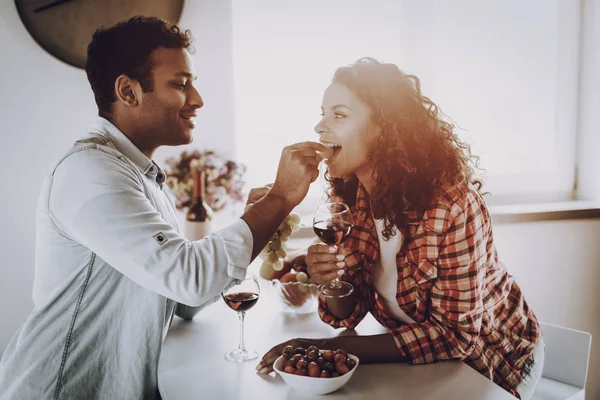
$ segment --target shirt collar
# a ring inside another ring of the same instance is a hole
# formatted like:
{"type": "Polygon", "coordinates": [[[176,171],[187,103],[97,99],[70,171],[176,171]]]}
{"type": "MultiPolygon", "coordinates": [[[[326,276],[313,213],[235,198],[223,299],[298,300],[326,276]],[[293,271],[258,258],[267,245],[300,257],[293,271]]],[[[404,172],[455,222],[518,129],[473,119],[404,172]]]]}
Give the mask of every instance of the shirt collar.
{"type": "Polygon", "coordinates": [[[126,135],[122,132],[112,123],[108,120],[99,116],[94,127],[99,133],[109,135],[114,139],[114,143],[120,152],[136,164],[143,172],[145,174],[151,169],[153,162],[140,151],[129,139],[126,135]]]}
{"type": "Polygon", "coordinates": [[[104,135],[108,135],[112,138],[115,145],[121,153],[133,162],[146,175],[155,180],[161,185],[165,180],[166,175],[156,163],[145,155],[131,142],[129,138],[112,123],[108,120],[102,117],[98,117],[94,127],[97,132],[104,135]]]}

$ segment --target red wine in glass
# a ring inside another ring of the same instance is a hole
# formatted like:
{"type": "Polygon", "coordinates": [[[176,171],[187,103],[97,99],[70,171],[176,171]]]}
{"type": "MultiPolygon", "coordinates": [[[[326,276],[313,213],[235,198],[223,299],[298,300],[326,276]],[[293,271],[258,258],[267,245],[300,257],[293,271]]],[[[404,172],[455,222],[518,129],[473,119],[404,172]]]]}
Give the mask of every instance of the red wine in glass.
{"type": "Polygon", "coordinates": [[[330,245],[338,245],[344,242],[350,234],[353,227],[351,223],[344,221],[319,221],[314,224],[313,227],[315,233],[323,243],[330,245]]]}
{"type": "MultiPolygon", "coordinates": [[[[353,220],[351,212],[349,208],[346,204],[339,202],[333,202],[320,205],[317,209],[313,219],[313,227],[314,231],[321,241],[330,246],[337,246],[343,243],[349,236],[353,228],[353,220]]],[[[319,293],[325,301],[330,311],[337,317],[341,319],[345,319],[351,314],[354,309],[354,300],[351,295],[355,289],[351,283],[335,279],[327,284],[319,285],[319,293]]]]}
{"type": "Polygon", "coordinates": [[[244,322],[246,311],[255,306],[259,298],[260,288],[257,277],[247,272],[245,277],[233,286],[223,291],[221,294],[224,301],[228,307],[237,312],[239,320],[240,334],[239,344],[237,349],[230,351],[225,354],[225,359],[234,362],[246,362],[258,358],[258,352],[246,349],[244,343],[244,322]]]}
{"type": "Polygon", "coordinates": [[[238,293],[233,293],[225,295],[224,298],[225,303],[234,311],[243,312],[247,311],[253,307],[257,303],[259,296],[257,293],[249,292],[240,292],[238,293]]]}

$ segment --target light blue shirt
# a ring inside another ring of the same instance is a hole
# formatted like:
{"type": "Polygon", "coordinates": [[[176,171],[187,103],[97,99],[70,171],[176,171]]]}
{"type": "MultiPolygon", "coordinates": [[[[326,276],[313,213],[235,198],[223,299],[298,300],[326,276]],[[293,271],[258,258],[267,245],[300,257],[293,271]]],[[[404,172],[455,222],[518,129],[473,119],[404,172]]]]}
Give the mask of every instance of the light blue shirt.
{"type": "Polygon", "coordinates": [[[173,197],[164,183],[164,172],[129,141],[110,121],[100,118],[94,131],[75,143],[46,176],[38,204],[34,286],[33,291],[34,310],[9,343],[0,362],[0,399],[153,399],[156,392],[158,362],[164,337],[177,302],[192,307],[206,305],[217,299],[221,291],[243,277],[251,260],[253,240],[249,226],[241,219],[230,226],[200,241],[188,241],[181,234],[177,223],[173,197]]]}

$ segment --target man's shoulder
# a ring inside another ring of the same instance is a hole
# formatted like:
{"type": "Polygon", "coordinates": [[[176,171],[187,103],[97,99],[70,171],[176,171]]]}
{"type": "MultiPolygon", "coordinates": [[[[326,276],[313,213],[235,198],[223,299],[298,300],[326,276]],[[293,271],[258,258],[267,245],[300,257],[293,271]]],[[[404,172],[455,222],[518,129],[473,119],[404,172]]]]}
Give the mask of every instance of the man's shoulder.
{"type": "Polygon", "coordinates": [[[78,168],[84,167],[88,164],[93,167],[100,163],[109,163],[119,165],[128,169],[129,166],[124,155],[116,147],[113,140],[110,136],[95,132],[91,132],[83,136],[72,144],[55,162],[50,169],[50,175],[53,175],[59,167],[63,168],[68,165],[72,165],[78,168]]]}

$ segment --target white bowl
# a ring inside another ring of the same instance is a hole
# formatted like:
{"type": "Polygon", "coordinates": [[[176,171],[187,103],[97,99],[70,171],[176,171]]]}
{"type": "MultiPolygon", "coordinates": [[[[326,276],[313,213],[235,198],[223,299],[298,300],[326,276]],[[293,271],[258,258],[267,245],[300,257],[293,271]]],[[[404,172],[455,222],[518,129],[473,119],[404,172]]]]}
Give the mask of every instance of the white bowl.
{"type": "Polygon", "coordinates": [[[357,368],[360,360],[354,355],[348,354],[348,357],[356,361],[356,365],[347,373],[338,377],[321,378],[297,375],[283,372],[282,367],[284,360],[285,362],[284,356],[280,356],[275,362],[273,366],[274,370],[278,373],[287,384],[296,390],[304,394],[313,395],[320,395],[330,393],[339,389],[347,383],[357,368]]]}

